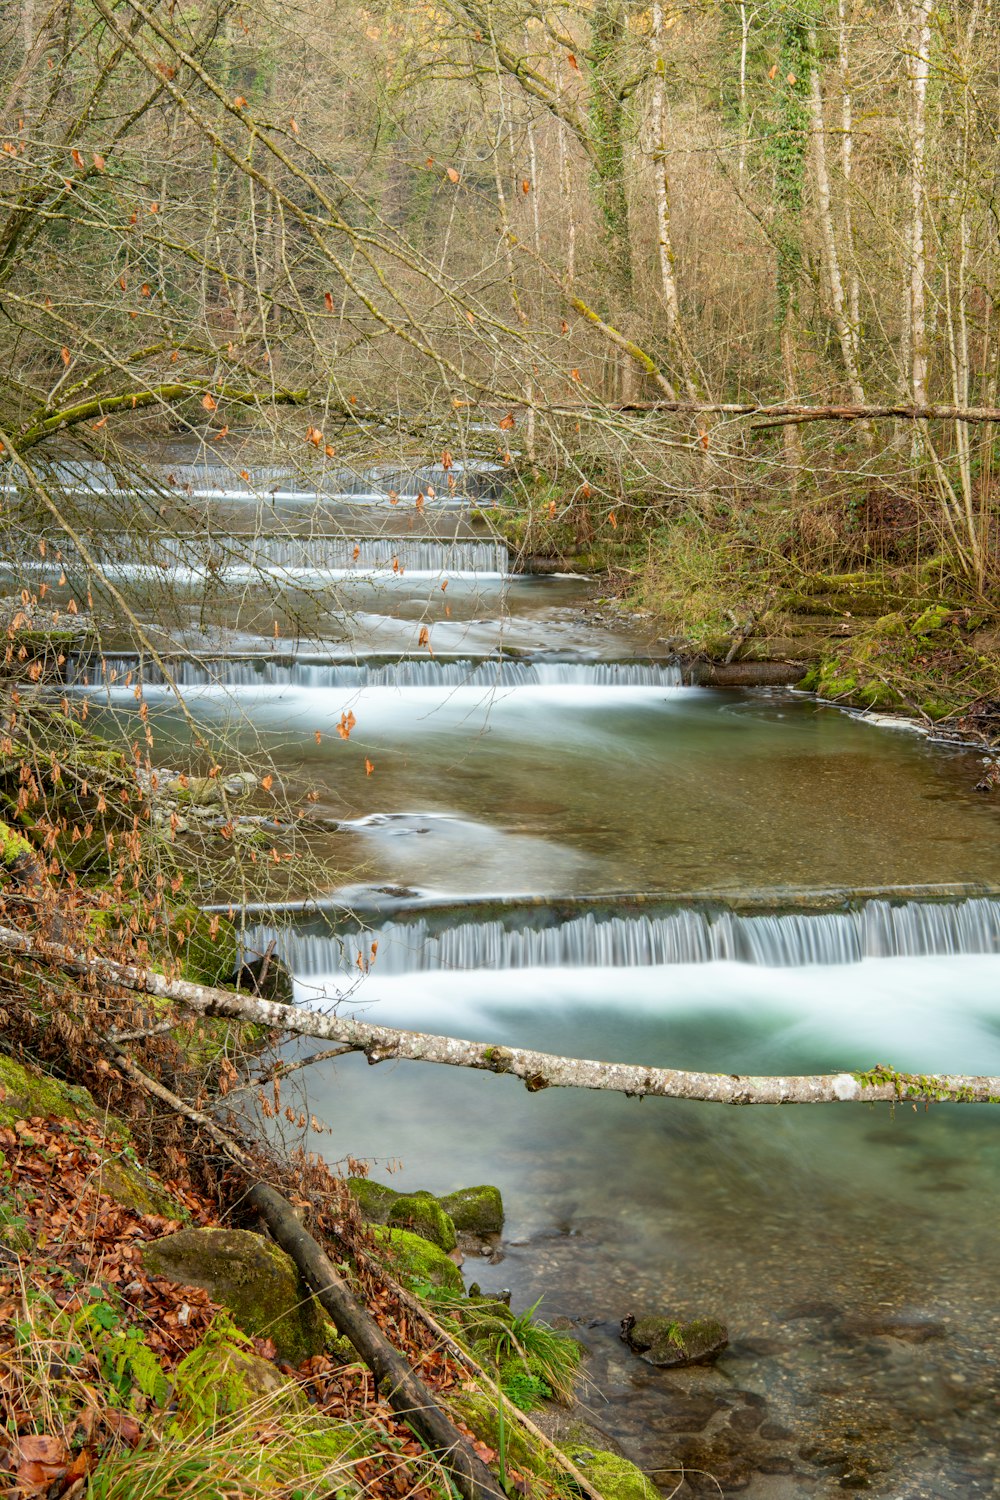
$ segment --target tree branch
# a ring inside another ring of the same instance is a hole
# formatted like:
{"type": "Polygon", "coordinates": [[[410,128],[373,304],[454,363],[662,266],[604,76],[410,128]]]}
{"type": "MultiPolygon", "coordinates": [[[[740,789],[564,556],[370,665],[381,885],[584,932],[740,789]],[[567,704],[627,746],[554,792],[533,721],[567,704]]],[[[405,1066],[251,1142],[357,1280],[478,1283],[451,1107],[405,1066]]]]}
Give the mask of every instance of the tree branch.
{"type": "Polygon", "coordinates": [[[530,1093],[550,1087],[569,1087],[625,1093],[628,1097],[672,1097],[735,1105],[910,1101],[919,1102],[1000,1103],[1000,1078],[964,1075],[912,1075],[879,1065],[863,1072],[796,1076],[752,1076],[710,1073],[572,1058],[530,1050],[374,1025],[351,1018],[301,1009],[165,976],[133,965],[125,965],[82,951],[39,940],[10,928],[0,927],[0,947],[123,987],[172,1000],[207,1017],[227,1017],[294,1034],[336,1042],[365,1054],[371,1064],[387,1060],[414,1060],[520,1077],[530,1093]]]}

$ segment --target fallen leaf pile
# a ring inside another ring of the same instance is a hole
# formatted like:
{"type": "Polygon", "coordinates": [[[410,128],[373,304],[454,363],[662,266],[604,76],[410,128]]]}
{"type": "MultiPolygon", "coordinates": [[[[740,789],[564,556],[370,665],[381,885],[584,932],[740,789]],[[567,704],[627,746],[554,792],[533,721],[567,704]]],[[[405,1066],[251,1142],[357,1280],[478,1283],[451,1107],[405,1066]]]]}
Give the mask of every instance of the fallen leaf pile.
{"type": "MultiPolygon", "coordinates": [[[[71,1318],[96,1302],[114,1309],[117,1334],[136,1328],[168,1377],[183,1357],[196,1347],[220,1310],[202,1290],[178,1285],[142,1270],[141,1246],[180,1227],[177,1221],[126,1207],[106,1190],[125,1153],[93,1126],[66,1120],[33,1118],[0,1129],[0,1495],[7,1500],[78,1500],[103,1454],[133,1448],[155,1432],[158,1413],[147,1398],[133,1390],[127,1412],[115,1400],[97,1353],[82,1346],[71,1369],[65,1361],[68,1338],[52,1337],[53,1318],[68,1330],[71,1318]]],[[[441,1500],[441,1475],[421,1446],[378,1393],[371,1373],[363,1363],[321,1354],[286,1375],[294,1375],[315,1411],[365,1430],[367,1452],[354,1471],[372,1500],[441,1500]]],[[[362,1259],[359,1275],[368,1309],[432,1391],[440,1395],[469,1385],[467,1374],[423,1323],[399,1304],[370,1261],[362,1259]]],[[[217,1209],[189,1186],[171,1182],[166,1187],[198,1225],[218,1224],[217,1209]]],[[[498,1455],[459,1423],[481,1458],[491,1463],[498,1455]]],[[[256,1355],[278,1363],[271,1339],[253,1339],[256,1355]]],[[[511,1474],[513,1485],[522,1490],[521,1475],[511,1474]]],[[[257,1437],[265,1445],[270,1439],[263,1427],[257,1437]]]]}

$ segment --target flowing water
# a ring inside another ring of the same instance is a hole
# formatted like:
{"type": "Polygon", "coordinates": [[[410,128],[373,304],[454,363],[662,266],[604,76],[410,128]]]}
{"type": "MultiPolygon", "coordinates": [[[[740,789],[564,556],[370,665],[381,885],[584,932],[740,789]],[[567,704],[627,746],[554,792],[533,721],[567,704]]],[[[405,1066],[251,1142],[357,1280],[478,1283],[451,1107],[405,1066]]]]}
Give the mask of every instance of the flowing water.
{"type": "MultiPolygon", "coordinates": [[[[284,911],[248,910],[243,940],[257,950],[275,935],[304,1005],[339,1005],[379,1021],[582,1056],[725,1071],[791,1073],[873,1066],[1000,1074],[1000,823],[993,801],[971,790],[982,769],[973,752],[944,749],[782,690],[740,694],[691,689],[636,625],[607,622],[583,581],[509,577],[504,553],[462,510],[465,481],[433,471],[321,479],[298,491],[286,474],[256,472],[242,482],[180,461],[169,472],[219,529],[157,538],[140,558],[106,535],[99,555],[134,583],[192,713],[251,754],[263,744],[293,785],[316,792],[317,845],[343,878],[288,890],[284,911]],[[269,484],[288,503],[247,557],[237,534],[269,484]],[[311,533],[288,522],[296,507],[323,523],[311,533]],[[413,533],[400,534],[400,496],[409,494],[413,533]]],[[[442,1191],[485,1180],[502,1187],[508,1216],[500,1262],[468,1261],[468,1276],[569,1322],[590,1352],[582,1392],[592,1418],[672,1494],[741,1490],[753,1497],[829,1496],[856,1487],[888,1500],[999,1493],[1000,1133],[990,1107],[742,1109],[551,1090],[531,1096],[510,1078],[349,1058],[309,1075],[309,1106],[331,1126],[309,1143],[332,1157],[365,1156],[396,1185],[442,1191]],[[626,1313],[721,1316],[732,1340],[718,1365],[663,1374],[625,1350],[617,1327],[626,1313]]],[[[122,633],[114,652],[68,664],[68,688],[128,730],[140,681],[164,763],[188,733],[163,672],[122,633]]],[[[114,478],[92,472],[67,478],[106,491],[114,478]]],[[[497,483],[491,470],[468,474],[482,493],[497,483]]]]}

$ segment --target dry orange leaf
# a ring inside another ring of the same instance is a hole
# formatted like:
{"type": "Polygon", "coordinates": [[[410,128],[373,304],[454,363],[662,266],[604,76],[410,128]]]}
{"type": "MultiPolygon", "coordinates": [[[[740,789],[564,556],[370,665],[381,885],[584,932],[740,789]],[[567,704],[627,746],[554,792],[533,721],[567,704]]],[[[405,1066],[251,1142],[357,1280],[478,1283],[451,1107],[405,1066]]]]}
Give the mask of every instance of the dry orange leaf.
{"type": "Polygon", "coordinates": [[[575,55],[571,51],[567,55],[567,60],[571,68],[579,72],[579,65],[575,55]]]}
{"type": "Polygon", "coordinates": [[[61,349],[61,357],[64,365],[68,365],[70,363],[71,357],[68,347],[64,346],[61,349]]]}
{"type": "Polygon", "coordinates": [[[79,150],[74,148],[71,152],[72,159],[77,166],[82,169],[84,166],[84,161],[82,155],[79,150]]]}
{"type": "Polygon", "coordinates": [[[270,773],[261,779],[261,786],[265,791],[269,791],[273,784],[273,776],[270,773]]]}
{"type": "Polygon", "coordinates": [[[201,401],[201,404],[204,409],[208,411],[214,411],[217,407],[217,403],[210,394],[206,392],[201,401]]]}
{"type": "Polygon", "coordinates": [[[515,419],[512,412],[508,412],[504,417],[500,419],[499,426],[501,430],[507,431],[512,430],[515,426],[515,419]]]}
{"type": "Polygon", "coordinates": [[[100,172],[104,172],[106,168],[106,163],[105,158],[98,153],[94,152],[92,158],[94,167],[100,172]]]}
{"type": "Polygon", "coordinates": [[[293,133],[297,135],[299,132],[299,127],[293,116],[289,121],[290,127],[293,133]]]}
{"type": "Polygon", "coordinates": [[[430,647],[429,629],[425,624],[420,630],[418,640],[418,647],[430,647]]]}
{"type": "Polygon", "coordinates": [[[327,312],[332,312],[334,308],[334,302],[332,294],[329,290],[324,293],[324,301],[327,312]]]}
{"type": "Polygon", "coordinates": [[[246,107],[247,101],[245,97],[241,95],[236,95],[233,101],[234,108],[241,110],[246,107]]]}
{"type": "Polygon", "coordinates": [[[613,529],[617,529],[618,524],[616,514],[613,510],[608,515],[608,519],[613,529]]]}
{"type": "MultiPolygon", "coordinates": [[[[375,768],[373,763],[366,757],[365,764],[366,776],[371,776],[375,768]]],[[[372,957],[374,957],[377,950],[377,944],[372,944],[372,957]]]]}
{"type": "Polygon", "coordinates": [[[148,282],[144,282],[141,287],[140,290],[142,296],[147,298],[151,296],[151,287],[148,282]]]}
{"type": "Polygon", "coordinates": [[[447,175],[450,181],[454,184],[458,184],[460,181],[460,175],[457,170],[450,166],[447,169],[447,175]]]}
{"type": "Polygon", "coordinates": [[[531,190],[531,182],[527,179],[523,179],[521,183],[521,189],[523,194],[527,195],[531,190]]]}

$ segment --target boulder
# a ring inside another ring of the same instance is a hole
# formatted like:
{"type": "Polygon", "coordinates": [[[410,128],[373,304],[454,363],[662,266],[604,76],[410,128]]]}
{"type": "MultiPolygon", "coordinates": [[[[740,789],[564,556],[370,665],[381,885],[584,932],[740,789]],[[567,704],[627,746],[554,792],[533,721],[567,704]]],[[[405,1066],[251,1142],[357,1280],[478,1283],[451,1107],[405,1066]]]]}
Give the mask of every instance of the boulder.
{"type": "Polygon", "coordinates": [[[457,1243],[454,1223],[435,1198],[427,1192],[397,1196],[390,1207],[387,1222],[390,1227],[402,1229],[421,1236],[446,1253],[455,1249],[457,1243]]]}
{"type": "Polygon", "coordinates": [[[377,1231],[377,1242],[387,1249],[390,1267],[408,1286],[428,1284],[459,1293],[464,1292],[464,1284],[458,1266],[438,1247],[420,1236],[403,1229],[387,1227],[377,1231]]]}
{"type": "Polygon", "coordinates": [[[362,1217],[370,1223],[385,1224],[388,1220],[391,1209],[396,1200],[402,1196],[397,1190],[366,1177],[348,1177],[347,1186],[358,1202],[362,1217]]]}
{"type": "Polygon", "coordinates": [[[473,1187],[465,1188],[439,1198],[440,1207],[450,1216],[457,1231],[481,1236],[501,1233],[504,1221],[504,1212],[501,1194],[496,1187],[489,1185],[480,1185],[473,1187]]]}
{"type": "Polygon", "coordinates": [[[653,1316],[636,1320],[630,1317],[623,1321],[622,1335],[630,1348],[648,1362],[662,1368],[671,1368],[710,1362],[718,1358],[728,1344],[728,1330],[718,1319],[701,1318],[682,1323],[664,1316],[653,1316]]]}
{"type": "Polygon", "coordinates": [[[322,1352],[326,1341],[327,1320],[306,1288],[288,1254],[259,1235],[240,1230],[193,1227],[146,1244],[142,1253],[146,1271],[179,1284],[202,1288],[229,1313],[233,1323],[245,1334],[272,1339],[280,1358],[297,1367],[304,1359],[322,1352]]]}

